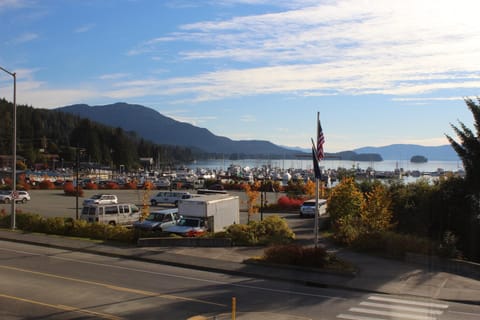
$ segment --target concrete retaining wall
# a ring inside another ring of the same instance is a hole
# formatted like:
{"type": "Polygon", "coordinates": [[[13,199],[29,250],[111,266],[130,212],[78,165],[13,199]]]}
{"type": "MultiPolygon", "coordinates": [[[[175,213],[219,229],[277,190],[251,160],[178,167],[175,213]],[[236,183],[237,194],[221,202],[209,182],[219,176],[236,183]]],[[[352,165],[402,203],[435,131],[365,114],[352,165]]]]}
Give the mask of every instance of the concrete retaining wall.
{"type": "Polygon", "coordinates": [[[144,247],[153,247],[157,246],[162,247],[173,247],[177,246],[194,247],[231,247],[232,243],[231,239],[223,238],[186,238],[159,237],[157,238],[140,238],[137,242],[137,246],[144,247]]]}

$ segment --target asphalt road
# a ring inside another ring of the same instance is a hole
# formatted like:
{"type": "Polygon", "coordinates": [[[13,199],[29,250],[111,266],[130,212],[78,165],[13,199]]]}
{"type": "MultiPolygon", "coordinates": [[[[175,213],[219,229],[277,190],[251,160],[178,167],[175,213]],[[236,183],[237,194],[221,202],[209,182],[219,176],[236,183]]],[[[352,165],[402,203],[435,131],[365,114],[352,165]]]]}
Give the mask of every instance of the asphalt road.
{"type": "Polygon", "coordinates": [[[304,286],[293,283],[228,275],[109,257],[9,242],[0,242],[0,319],[187,319],[200,315],[217,319],[231,319],[232,303],[235,297],[237,320],[254,320],[359,319],[462,320],[478,319],[480,307],[435,300],[393,295],[371,294],[304,286]]]}

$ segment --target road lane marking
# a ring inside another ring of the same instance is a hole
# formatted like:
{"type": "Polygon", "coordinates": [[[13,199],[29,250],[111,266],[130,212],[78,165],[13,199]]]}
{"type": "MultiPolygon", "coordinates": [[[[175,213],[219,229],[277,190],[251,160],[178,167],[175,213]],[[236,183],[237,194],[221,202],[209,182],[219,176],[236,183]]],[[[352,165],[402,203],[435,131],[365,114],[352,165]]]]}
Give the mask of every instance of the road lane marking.
{"type": "Polygon", "coordinates": [[[13,267],[8,266],[0,265],[0,269],[1,268],[14,271],[27,273],[53,278],[75,282],[80,283],[107,288],[112,290],[124,292],[132,293],[145,296],[163,298],[171,300],[179,300],[195,302],[203,304],[214,305],[216,306],[227,307],[227,305],[212,302],[198,299],[166,294],[162,294],[154,292],[136,289],[118,286],[104,283],[86,280],[68,277],[35,271],[13,267]]]}
{"type": "Polygon", "coordinates": [[[42,306],[60,310],[65,311],[80,313],[87,314],[105,319],[112,320],[123,320],[123,318],[114,315],[103,313],[93,311],[74,307],[63,305],[56,305],[38,301],[19,297],[3,294],[0,293],[0,297],[3,298],[14,300],[42,306]]]}
{"type": "Polygon", "coordinates": [[[397,312],[389,311],[376,310],[363,308],[350,308],[349,311],[353,312],[370,314],[383,316],[394,317],[395,317],[406,320],[408,319],[417,320],[434,320],[437,318],[426,315],[418,315],[406,313],[397,312]]]}
{"type": "Polygon", "coordinates": [[[411,307],[398,305],[394,305],[378,303],[365,302],[361,302],[360,305],[363,306],[382,308],[391,309],[393,310],[404,311],[423,313],[434,314],[439,315],[443,314],[443,310],[437,310],[426,308],[411,307]]]}
{"type": "Polygon", "coordinates": [[[337,318],[353,320],[381,320],[386,319],[383,317],[416,320],[435,320],[437,316],[441,316],[449,306],[445,304],[401,299],[397,298],[380,296],[369,296],[366,301],[360,302],[358,307],[353,307],[347,310],[352,314],[346,313],[337,315],[337,318]]]}
{"type": "Polygon", "coordinates": [[[388,302],[413,305],[426,307],[433,308],[447,309],[448,305],[447,304],[443,304],[426,302],[417,301],[407,300],[392,298],[377,296],[371,296],[367,299],[372,300],[374,300],[388,302]]]}
{"type": "Polygon", "coordinates": [[[336,316],[338,317],[336,318],[351,320],[386,320],[388,319],[384,319],[374,318],[368,317],[355,315],[345,314],[340,314],[336,316]]]}

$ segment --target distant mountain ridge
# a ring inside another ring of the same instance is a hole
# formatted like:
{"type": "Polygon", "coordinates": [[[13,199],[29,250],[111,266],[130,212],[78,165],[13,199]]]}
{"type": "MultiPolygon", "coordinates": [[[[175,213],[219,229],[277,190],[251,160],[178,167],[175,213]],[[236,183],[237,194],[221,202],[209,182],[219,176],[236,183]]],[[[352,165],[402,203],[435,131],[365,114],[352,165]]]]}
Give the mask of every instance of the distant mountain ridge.
{"type": "MultiPolygon", "coordinates": [[[[280,157],[291,158],[303,152],[303,159],[312,153],[310,149],[304,149],[297,147],[278,146],[268,141],[258,140],[233,140],[226,137],[215,135],[207,129],[194,126],[188,123],[180,122],[161,114],[153,109],[139,105],[123,103],[116,103],[102,106],[91,106],[84,104],[79,104],[57,108],[56,111],[73,114],[113,127],[120,127],[126,131],[135,131],[138,136],[158,144],[185,146],[208,153],[227,154],[238,154],[270,157],[274,155],[280,157]]],[[[334,153],[326,153],[326,157],[350,158],[360,156],[368,154],[371,159],[377,154],[384,160],[409,160],[414,156],[423,156],[432,161],[459,161],[459,157],[450,145],[434,146],[425,146],[409,144],[395,144],[381,147],[364,147],[349,151],[334,153]]]]}
{"type": "Polygon", "coordinates": [[[240,140],[236,141],[222,136],[216,136],[207,129],[194,126],[188,123],[180,122],[165,116],[154,110],[145,106],[122,103],[117,103],[101,106],[91,106],[84,104],[79,104],[57,108],[56,111],[73,114],[113,127],[120,127],[126,131],[135,131],[139,136],[158,144],[183,146],[201,150],[207,153],[241,154],[250,155],[271,155],[294,156],[297,152],[276,145],[268,141],[256,140],[240,140]]]}

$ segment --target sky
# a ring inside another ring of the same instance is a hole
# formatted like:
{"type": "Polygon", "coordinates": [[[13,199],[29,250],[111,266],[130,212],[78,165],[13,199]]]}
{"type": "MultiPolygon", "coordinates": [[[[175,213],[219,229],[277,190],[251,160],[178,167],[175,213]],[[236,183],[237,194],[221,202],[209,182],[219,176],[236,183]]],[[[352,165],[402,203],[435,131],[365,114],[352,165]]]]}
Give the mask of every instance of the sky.
{"type": "MultiPolygon", "coordinates": [[[[450,124],[458,125],[460,120],[473,130],[473,118],[465,103],[464,98],[478,99],[480,84],[480,24],[478,20],[480,0],[404,0],[400,1],[386,0],[230,0],[0,0],[0,67],[17,74],[16,103],[49,109],[75,104],[104,105],[119,102],[138,104],[154,109],[166,116],[210,130],[213,134],[237,140],[266,140],[282,146],[309,148],[316,135],[317,117],[319,113],[325,139],[324,152],[338,152],[368,146],[382,146],[401,143],[436,146],[448,144],[445,134],[456,137],[450,124]]],[[[13,101],[13,76],[0,71],[0,97],[13,101]]]]}

